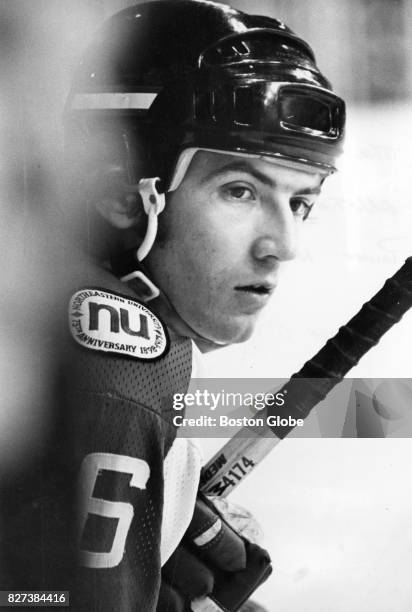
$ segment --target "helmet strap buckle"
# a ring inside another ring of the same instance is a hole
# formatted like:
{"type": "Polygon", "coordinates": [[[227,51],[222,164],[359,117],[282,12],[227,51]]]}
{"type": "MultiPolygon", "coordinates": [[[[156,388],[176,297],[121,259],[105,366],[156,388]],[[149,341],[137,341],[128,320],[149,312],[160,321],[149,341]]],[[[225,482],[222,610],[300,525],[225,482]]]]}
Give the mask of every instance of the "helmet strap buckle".
{"type": "Polygon", "coordinates": [[[132,290],[137,294],[140,300],[144,302],[148,302],[156,298],[161,294],[159,290],[141,270],[135,270],[119,278],[121,281],[127,283],[132,290]]]}

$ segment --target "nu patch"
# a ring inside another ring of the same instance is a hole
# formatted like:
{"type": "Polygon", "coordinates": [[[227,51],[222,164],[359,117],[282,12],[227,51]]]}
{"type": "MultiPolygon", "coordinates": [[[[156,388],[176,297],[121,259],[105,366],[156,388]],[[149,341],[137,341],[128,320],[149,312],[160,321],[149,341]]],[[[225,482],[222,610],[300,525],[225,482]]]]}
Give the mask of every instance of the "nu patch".
{"type": "Polygon", "coordinates": [[[71,333],[76,342],[87,348],[95,350],[125,355],[142,360],[154,360],[160,358],[168,350],[169,342],[166,329],[158,317],[145,306],[137,301],[125,296],[99,289],[82,289],[72,296],[69,307],[69,323],[71,333]]]}

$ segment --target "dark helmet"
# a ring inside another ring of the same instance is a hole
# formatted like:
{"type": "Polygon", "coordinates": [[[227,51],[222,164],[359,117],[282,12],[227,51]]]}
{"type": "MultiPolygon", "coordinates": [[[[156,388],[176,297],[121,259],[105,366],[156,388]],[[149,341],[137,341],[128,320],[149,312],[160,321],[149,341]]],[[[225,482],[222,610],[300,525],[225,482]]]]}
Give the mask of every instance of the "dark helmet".
{"type": "Polygon", "coordinates": [[[127,155],[128,168],[135,182],[143,176],[160,176],[164,190],[170,189],[173,175],[182,152],[207,149],[275,158],[281,162],[304,164],[328,173],[335,171],[335,159],[341,153],[345,116],[344,102],[333,93],[330,84],[318,69],[312,49],[282,23],[272,18],[246,14],[225,5],[203,0],[160,0],[155,2],[138,4],[116,14],[105,22],[80,63],[67,105],[66,119],[90,135],[102,129],[107,131],[127,155]]]}

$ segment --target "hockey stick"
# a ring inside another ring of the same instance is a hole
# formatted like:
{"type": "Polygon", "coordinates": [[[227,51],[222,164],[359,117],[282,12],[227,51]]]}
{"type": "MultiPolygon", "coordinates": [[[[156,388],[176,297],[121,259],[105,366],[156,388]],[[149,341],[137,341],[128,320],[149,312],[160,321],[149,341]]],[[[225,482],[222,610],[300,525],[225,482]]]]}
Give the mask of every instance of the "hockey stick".
{"type": "MultiPolygon", "coordinates": [[[[332,390],[371,347],[378,343],[384,333],[400,320],[405,312],[412,306],[412,257],[409,257],[402,266],[347,324],[340,328],[337,334],[326,342],[319,352],[291,377],[282,390],[287,393],[287,402],[275,412],[273,407],[265,406],[265,415],[277,415],[282,418],[304,419],[317,404],[332,390]]],[[[243,428],[208,462],[202,472],[200,486],[202,492],[212,495],[226,497],[282,439],[289,434],[293,426],[269,426],[259,429],[243,428]]]]}

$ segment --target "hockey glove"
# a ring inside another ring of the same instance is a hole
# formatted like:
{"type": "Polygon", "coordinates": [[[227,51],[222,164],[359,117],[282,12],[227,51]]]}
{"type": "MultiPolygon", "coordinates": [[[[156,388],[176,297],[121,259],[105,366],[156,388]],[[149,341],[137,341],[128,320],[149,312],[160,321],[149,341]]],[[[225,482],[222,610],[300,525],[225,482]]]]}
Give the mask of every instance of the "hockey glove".
{"type": "Polygon", "coordinates": [[[232,507],[224,500],[218,500],[214,503],[204,495],[199,494],[196,503],[192,520],[181,543],[162,569],[162,583],[156,612],[237,612],[260,584],[266,580],[272,570],[268,553],[249,539],[255,539],[256,533],[251,533],[251,526],[255,525],[249,514],[229,511],[232,507]],[[236,522],[236,531],[228,522],[228,517],[231,523],[236,522]]]}

